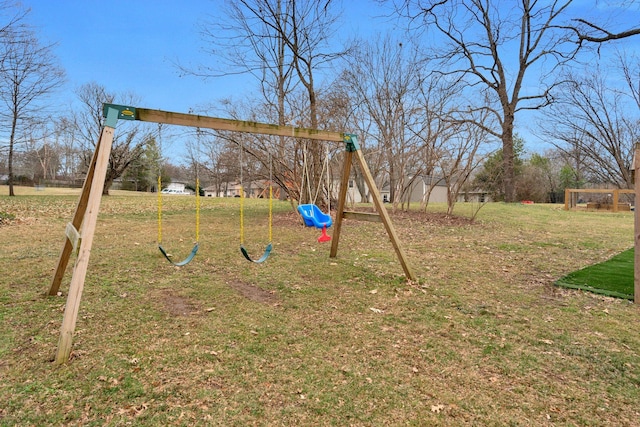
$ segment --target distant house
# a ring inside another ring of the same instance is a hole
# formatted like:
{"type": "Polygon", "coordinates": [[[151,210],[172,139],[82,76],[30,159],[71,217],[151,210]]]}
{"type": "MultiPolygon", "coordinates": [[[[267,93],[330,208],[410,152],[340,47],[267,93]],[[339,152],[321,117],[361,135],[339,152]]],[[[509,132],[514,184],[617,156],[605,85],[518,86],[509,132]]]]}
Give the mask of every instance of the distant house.
{"type": "MultiPolygon", "coordinates": [[[[410,202],[419,204],[428,193],[430,203],[447,203],[447,187],[443,179],[438,179],[425,176],[421,176],[414,180],[410,187],[410,202]],[[430,185],[433,187],[429,195],[430,185]]],[[[228,182],[218,186],[209,186],[204,189],[204,197],[240,197],[240,184],[236,182],[228,182]]],[[[258,180],[250,183],[246,183],[244,189],[245,197],[252,198],[268,197],[268,190],[269,186],[267,180],[258,180]]],[[[457,201],[481,202],[489,201],[487,193],[482,191],[468,191],[459,193],[457,201]]],[[[349,179],[346,197],[346,203],[361,203],[364,199],[353,179],[349,179]]],[[[391,202],[389,185],[387,182],[380,190],[380,194],[384,202],[391,202]]],[[[334,180],[332,190],[334,199],[338,197],[340,181],[334,180]]],[[[273,193],[273,198],[280,198],[281,188],[274,184],[273,193]]],[[[368,190],[365,182],[364,187],[368,190]]]]}
{"type": "Polygon", "coordinates": [[[184,189],[186,189],[186,185],[184,183],[176,182],[172,182],[166,186],[163,190],[168,190],[169,192],[176,193],[183,193],[188,192],[184,189]]]}
{"type": "MultiPolygon", "coordinates": [[[[448,189],[446,183],[442,178],[427,176],[419,176],[413,181],[409,187],[409,193],[408,200],[412,203],[420,203],[428,196],[428,203],[447,203],[448,189]]],[[[457,198],[457,202],[482,202],[489,201],[489,197],[487,193],[483,191],[475,190],[473,191],[460,191],[457,198]]],[[[384,202],[391,202],[390,195],[390,187],[387,181],[380,190],[380,194],[384,202]]],[[[349,186],[349,193],[356,192],[352,196],[356,202],[360,201],[361,197],[356,187],[352,189],[352,184],[350,181],[349,186]]],[[[406,194],[403,200],[407,200],[406,194]]]]}
{"type": "MultiPolygon", "coordinates": [[[[409,193],[410,191],[409,202],[422,202],[428,193],[429,194],[428,203],[447,203],[447,187],[443,179],[429,176],[419,176],[411,183],[409,193]],[[432,186],[430,195],[429,193],[429,189],[432,186]]],[[[387,183],[383,188],[382,195],[384,201],[385,192],[389,198],[389,186],[387,183]]]]}
{"type": "Polygon", "coordinates": [[[240,184],[233,182],[226,182],[219,186],[208,186],[203,189],[204,197],[234,197],[240,195],[240,184]]]}
{"type": "MultiPolygon", "coordinates": [[[[234,182],[230,182],[217,186],[209,186],[203,189],[204,193],[204,197],[240,197],[241,186],[240,183],[234,182]]],[[[259,180],[246,183],[243,189],[245,198],[269,198],[269,180],[259,180]]],[[[273,184],[273,198],[279,198],[281,193],[280,188],[277,184],[273,184]]]]}
{"type": "Polygon", "coordinates": [[[203,189],[204,197],[229,197],[227,188],[220,189],[218,186],[209,186],[204,188],[203,189]]]}

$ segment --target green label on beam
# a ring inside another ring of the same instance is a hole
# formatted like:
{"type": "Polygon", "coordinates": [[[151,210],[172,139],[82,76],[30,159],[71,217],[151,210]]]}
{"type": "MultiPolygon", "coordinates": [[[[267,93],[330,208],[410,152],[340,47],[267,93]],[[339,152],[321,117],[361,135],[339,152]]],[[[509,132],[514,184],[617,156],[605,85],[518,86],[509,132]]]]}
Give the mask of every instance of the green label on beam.
{"type": "Polygon", "coordinates": [[[127,120],[137,120],[137,115],[135,107],[127,106],[112,104],[103,104],[103,116],[107,118],[107,113],[109,108],[117,109],[118,113],[118,119],[127,120]]]}
{"type": "Polygon", "coordinates": [[[346,151],[350,152],[354,152],[360,149],[360,148],[357,142],[357,136],[354,134],[344,134],[344,139],[343,139],[346,145],[346,151]]]}

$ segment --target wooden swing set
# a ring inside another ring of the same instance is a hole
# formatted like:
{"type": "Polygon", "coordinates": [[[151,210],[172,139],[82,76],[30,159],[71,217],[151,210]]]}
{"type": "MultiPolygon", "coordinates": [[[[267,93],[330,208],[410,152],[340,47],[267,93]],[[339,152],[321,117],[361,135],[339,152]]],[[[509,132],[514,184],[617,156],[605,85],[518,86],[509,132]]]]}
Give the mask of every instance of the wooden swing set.
{"type": "Polygon", "coordinates": [[[352,134],[234,120],[109,104],[103,104],[105,121],[91,161],[72,221],[66,227],[65,234],[66,238],[50,288],[49,295],[57,294],[71,255],[75,251],[76,257],[62,323],[55,363],[59,365],[68,361],[71,353],[72,342],[89,261],[108,164],[115,130],[118,120],[131,120],[230,131],[292,137],[312,140],[345,142],[345,158],[338,199],[338,203],[330,256],[336,258],[343,218],[382,222],[407,279],[415,281],[415,276],[408,264],[407,259],[373,178],[358,144],[356,136],[352,134]],[[346,198],[352,164],[355,158],[370,189],[376,213],[366,213],[345,211],[346,198]]]}

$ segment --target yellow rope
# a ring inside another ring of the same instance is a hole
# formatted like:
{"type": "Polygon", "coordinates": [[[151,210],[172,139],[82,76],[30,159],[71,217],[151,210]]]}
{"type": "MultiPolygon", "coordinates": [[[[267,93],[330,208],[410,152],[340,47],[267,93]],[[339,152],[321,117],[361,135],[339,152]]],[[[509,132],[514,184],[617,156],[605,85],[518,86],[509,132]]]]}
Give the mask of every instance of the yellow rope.
{"type": "Polygon", "coordinates": [[[200,220],[200,184],[199,177],[196,177],[196,242],[199,242],[200,220]]]}
{"type": "Polygon", "coordinates": [[[157,199],[158,205],[158,214],[157,212],[158,220],[158,244],[161,244],[162,240],[162,196],[161,192],[162,186],[161,175],[158,175],[157,182],[157,191],[158,195],[157,199]]]}
{"type": "Polygon", "coordinates": [[[240,242],[242,246],[244,243],[244,193],[242,185],[240,185],[240,242]]]}
{"type": "MultiPolygon", "coordinates": [[[[244,245],[244,190],[241,184],[240,186],[240,240],[241,246],[244,245]]],[[[272,241],[272,235],[273,201],[273,190],[272,181],[270,180],[269,185],[269,222],[268,226],[269,242],[270,244],[272,241]]],[[[271,172],[270,170],[270,178],[271,180],[271,172]]]]}
{"type": "Polygon", "coordinates": [[[273,213],[272,215],[273,205],[273,189],[272,184],[270,181],[269,188],[269,242],[272,242],[272,221],[273,213]]]}
{"type": "MultiPolygon", "coordinates": [[[[158,196],[157,198],[158,214],[157,212],[158,224],[158,244],[162,244],[162,195],[161,191],[162,187],[162,182],[160,174],[157,179],[158,196]]],[[[196,243],[199,242],[200,222],[200,185],[199,178],[196,178],[196,240],[195,238],[196,243]]]]}
{"type": "MultiPolygon", "coordinates": [[[[242,186],[240,186],[240,242],[242,246],[244,243],[244,191],[242,186]]],[[[269,224],[268,226],[269,242],[272,242],[272,235],[273,201],[273,189],[270,183],[269,192],[269,224]]]]}

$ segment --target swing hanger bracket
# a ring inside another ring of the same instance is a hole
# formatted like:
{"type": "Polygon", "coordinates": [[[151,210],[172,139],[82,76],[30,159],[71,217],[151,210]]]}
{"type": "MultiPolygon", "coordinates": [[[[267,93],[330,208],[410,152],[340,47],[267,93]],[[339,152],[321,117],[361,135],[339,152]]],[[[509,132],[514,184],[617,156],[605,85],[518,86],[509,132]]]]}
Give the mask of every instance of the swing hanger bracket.
{"type": "Polygon", "coordinates": [[[114,109],[118,111],[118,115],[117,119],[126,120],[138,120],[137,112],[135,107],[113,104],[103,104],[103,114],[106,118],[109,109],[114,109]]]}
{"type": "Polygon", "coordinates": [[[345,133],[343,136],[343,140],[346,145],[346,151],[349,152],[354,152],[359,150],[360,148],[357,142],[357,137],[355,134],[351,134],[345,133]]]}

